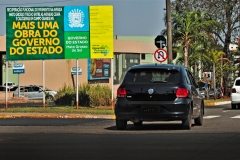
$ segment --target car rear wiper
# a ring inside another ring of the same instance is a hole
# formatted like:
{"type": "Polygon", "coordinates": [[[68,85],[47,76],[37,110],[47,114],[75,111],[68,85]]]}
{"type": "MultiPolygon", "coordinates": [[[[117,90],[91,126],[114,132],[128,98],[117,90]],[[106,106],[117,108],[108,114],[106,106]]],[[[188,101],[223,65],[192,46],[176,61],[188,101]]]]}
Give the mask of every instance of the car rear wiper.
{"type": "Polygon", "coordinates": [[[167,83],[167,81],[163,81],[153,80],[150,82],[155,83],[167,83]]]}

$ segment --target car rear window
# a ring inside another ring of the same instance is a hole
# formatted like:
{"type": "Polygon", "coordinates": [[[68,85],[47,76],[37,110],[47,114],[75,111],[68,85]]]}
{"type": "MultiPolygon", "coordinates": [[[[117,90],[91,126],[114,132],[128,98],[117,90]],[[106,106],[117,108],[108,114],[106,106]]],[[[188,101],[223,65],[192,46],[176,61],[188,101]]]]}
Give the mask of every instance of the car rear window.
{"type": "Polygon", "coordinates": [[[240,80],[236,80],[235,84],[236,86],[240,86],[240,80]]]}
{"type": "Polygon", "coordinates": [[[175,70],[157,69],[135,69],[133,70],[129,70],[126,75],[124,79],[124,83],[178,83],[179,81],[179,71],[174,69],[175,70]]]}

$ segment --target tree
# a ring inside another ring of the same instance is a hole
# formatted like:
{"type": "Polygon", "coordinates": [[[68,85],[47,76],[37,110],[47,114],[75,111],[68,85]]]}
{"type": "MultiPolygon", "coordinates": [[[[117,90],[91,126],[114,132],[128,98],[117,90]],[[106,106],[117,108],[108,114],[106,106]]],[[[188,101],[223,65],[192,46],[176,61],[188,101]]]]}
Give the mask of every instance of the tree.
{"type": "MultiPolygon", "coordinates": [[[[236,38],[240,36],[240,1],[238,0],[178,0],[172,2],[172,11],[181,12],[182,10],[193,11],[201,11],[207,12],[208,16],[212,18],[210,19],[214,19],[220,24],[213,30],[212,30],[211,26],[207,32],[211,32],[217,41],[217,43],[222,45],[223,47],[222,51],[225,53],[223,57],[232,60],[233,58],[233,53],[229,52],[229,44],[235,42],[236,38]]],[[[223,77],[223,81],[225,89],[225,91],[228,86],[227,85],[229,82],[229,72],[225,72],[223,77]]],[[[239,70],[240,72],[240,68],[239,66],[239,70]]]]}
{"type": "Polygon", "coordinates": [[[216,64],[219,63],[219,59],[223,56],[221,55],[224,55],[224,52],[215,50],[215,48],[211,48],[207,50],[207,54],[204,55],[204,58],[208,60],[208,61],[212,63],[213,72],[212,70],[213,83],[212,81],[214,92],[214,99],[216,99],[216,75],[215,77],[216,69],[216,64]]]}
{"type": "MultiPolygon", "coordinates": [[[[175,46],[179,46],[183,47],[184,59],[184,66],[188,68],[188,59],[190,46],[197,41],[200,43],[200,41],[204,42],[204,40],[209,39],[208,35],[206,34],[205,30],[211,26],[214,26],[216,22],[206,17],[206,15],[203,11],[203,13],[195,11],[189,11],[191,12],[185,11],[181,11],[183,12],[176,12],[172,13],[173,25],[172,23],[173,29],[172,27],[173,39],[173,43],[175,46]]],[[[162,34],[166,34],[166,30],[162,30],[162,34]]]]}

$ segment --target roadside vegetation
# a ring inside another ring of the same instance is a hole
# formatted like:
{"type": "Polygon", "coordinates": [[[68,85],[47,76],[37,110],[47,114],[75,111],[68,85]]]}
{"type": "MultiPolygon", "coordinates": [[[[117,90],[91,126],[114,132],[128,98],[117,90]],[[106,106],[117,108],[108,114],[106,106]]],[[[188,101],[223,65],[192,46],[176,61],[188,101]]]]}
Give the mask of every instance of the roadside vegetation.
{"type": "Polygon", "coordinates": [[[12,107],[0,109],[0,112],[3,113],[55,113],[72,114],[94,114],[99,115],[103,114],[106,115],[110,115],[114,114],[114,110],[112,110],[111,106],[105,107],[79,107],[77,110],[75,107],[71,106],[48,106],[45,108],[44,108],[40,106],[35,106],[37,107],[12,107]]]}
{"type": "MultiPolygon", "coordinates": [[[[112,91],[110,87],[106,85],[94,84],[82,83],[84,84],[80,84],[78,88],[78,105],[81,106],[87,107],[102,106],[111,106],[112,102],[112,91]]],[[[64,84],[62,88],[60,88],[54,98],[54,102],[59,106],[72,106],[76,105],[76,92],[74,87],[72,86],[67,86],[69,85],[64,84]]]]}

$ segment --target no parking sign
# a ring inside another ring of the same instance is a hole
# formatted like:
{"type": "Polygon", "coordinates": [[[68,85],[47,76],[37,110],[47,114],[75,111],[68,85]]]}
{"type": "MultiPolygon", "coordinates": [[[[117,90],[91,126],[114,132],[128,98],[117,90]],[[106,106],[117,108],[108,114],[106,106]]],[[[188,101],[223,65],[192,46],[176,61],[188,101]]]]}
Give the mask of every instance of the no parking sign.
{"type": "Polygon", "coordinates": [[[168,55],[167,51],[161,48],[160,48],[156,50],[154,54],[154,58],[159,62],[164,62],[166,59],[167,61],[168,55]]]}

